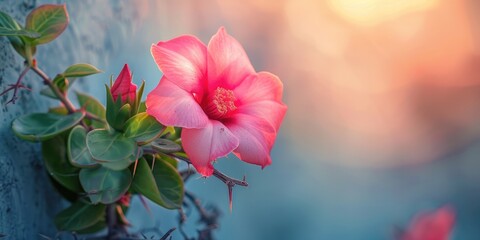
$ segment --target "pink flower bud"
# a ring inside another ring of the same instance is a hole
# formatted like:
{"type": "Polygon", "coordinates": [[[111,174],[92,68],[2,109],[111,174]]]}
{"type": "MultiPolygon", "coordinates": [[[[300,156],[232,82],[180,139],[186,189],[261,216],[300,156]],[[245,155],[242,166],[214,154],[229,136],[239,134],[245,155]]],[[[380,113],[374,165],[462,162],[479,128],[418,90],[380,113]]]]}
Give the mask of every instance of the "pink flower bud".
{"type": "Polygon", "coordinates": [[[128,66],[128,64],[125,64],[122,70],[111,88],[111,90],[114,101],[116,101],[118,96],[122,96],[122,103],[127,103],[127,102],[131,104],[136,100],[136,91],[137,87],[136,85],[132,83],[132,75],[130,70],[128,66]]]}

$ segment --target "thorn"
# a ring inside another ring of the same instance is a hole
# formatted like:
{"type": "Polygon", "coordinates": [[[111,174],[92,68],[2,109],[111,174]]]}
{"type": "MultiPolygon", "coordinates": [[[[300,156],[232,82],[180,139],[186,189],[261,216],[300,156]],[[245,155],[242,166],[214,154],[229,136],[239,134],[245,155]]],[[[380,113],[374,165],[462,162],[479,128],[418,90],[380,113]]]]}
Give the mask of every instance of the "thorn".
{"type": "Polygon", "coordinates": [[[135,177],[137,167],[138,163],[138,158],[135,162],[133,173],[133,176],[131,177],[135,177]]]}
{"type": "Polygon", "coordinates": [[[153,217],[152,212],[147,203],[143,197],[142,195],[138,195],[142,204],[147,211],[151,217],[153,217]]]}
{"type": "Polygon", "coordinates": [[[233,200],[232,202],[233,194],[233,186],[229,185],[228,186],[229,202],[229,206],[230,212],[232,212],[233,204],[232,205],[233,200]]]}
{"type": "Polygon", "coordinates": [[[151,171],[152,170],[153,171],[156,160],[155,154],[152,154],[152,160],[153,158],[152,163],[151,171]]]}

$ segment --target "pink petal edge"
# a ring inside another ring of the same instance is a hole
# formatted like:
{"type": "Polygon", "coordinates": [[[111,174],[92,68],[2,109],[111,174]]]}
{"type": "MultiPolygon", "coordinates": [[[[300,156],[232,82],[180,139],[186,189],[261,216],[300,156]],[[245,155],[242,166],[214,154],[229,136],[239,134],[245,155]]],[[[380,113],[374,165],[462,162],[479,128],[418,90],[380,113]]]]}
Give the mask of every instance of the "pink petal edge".
{"type": "Polygon", "coordinates": [[[148,114],[156,118],[161,124],[168,126],[175,126],[187,128],[202,128],[207,126],[209,120],[207,116],[191,94],[170,81],[167,78],[163,77],[155,89],[147,95],[146,104],[148,114]]]}
{"type": "Polygon", "coordinates": [[[206,81],[207,61],[207,48],[198,38],[188,35],[184,35],[165,42],[159,42],[151,47],[151,52],[154,59],[159,68],[168,79],[188,92],[201,94],[203,90],[204,81],[206,81]]]}
{"type": "Polygon", "coordinates": [[[183,146],[193,165],[202,176],[207,177],[212,175],[214,170],[212,162],[218,158],[226,156],[239,145],[239,139],[235,136],[232,133],[223,123],[211,119],[205,128],[197,129],[183,129],[181,136],[183,146]]]}

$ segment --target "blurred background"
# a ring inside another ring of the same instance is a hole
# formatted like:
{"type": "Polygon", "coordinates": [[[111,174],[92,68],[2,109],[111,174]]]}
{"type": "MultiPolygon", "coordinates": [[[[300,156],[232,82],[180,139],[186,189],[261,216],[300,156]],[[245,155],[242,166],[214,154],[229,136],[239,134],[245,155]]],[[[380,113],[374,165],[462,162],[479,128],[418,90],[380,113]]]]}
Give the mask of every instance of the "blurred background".
{"type": "MultiPolygon", "coordinates": [[[[109,51],[109,59],[88,59],[88,52],[78,58],[98,66],[105,73],[91,78],[86,91],[103,100],[104,91],[99,82],[106,83],[111,74],[117,75],[125,62],[131,66],[136,84],[146,79],[146,92],[151,91],[162,77],[149,52],[151,44],[185,34],[197,35],[205,44],[221,25],[243,45],[257,71],[265,70],[275,73],[284,82],[284,101],[289,108],[272,153],[273,164],[263,170],[243,163],[231,156],[218,162],[215,166],[232,177],[242,178],[245,174],[250,187],[234,189],[233,211],[229,212],[227,188],[215,178],[193,178],[186,184],[203,202],[217,205],[223,213],[219,230],[215,234],[218,239],[343,239],[392,239],[395,229],[406,227],[416,213],[450,205],[456,210],[457,219],[452,239],[480,239],[480,55],[480,2],[474,0],[330,0],[159,1],[132,1],[66,1],[71,19],[70,32],[103,33],[110,37],[103,41],[72,40],[82,49],[109,51]],[[88,13],[93,8],[100,9],[112,5],[114,10],[92,19],[88,13]],[[114,23],[104,24],[104,19],[115,19],[114,23]]],[[[133,207],[128,216],[136,230],[157,226],[166,231],[177,224],[177,213],[160,209],[151,204],[152,214],[145,210],[138,199],[134,199],[133,207]]],[[[191,236],[195,234],[197,217],[192,214],[187,223],[187,229],[191,236]]],[[[181,239],[177,230],[173,239],[181,239]]]]}

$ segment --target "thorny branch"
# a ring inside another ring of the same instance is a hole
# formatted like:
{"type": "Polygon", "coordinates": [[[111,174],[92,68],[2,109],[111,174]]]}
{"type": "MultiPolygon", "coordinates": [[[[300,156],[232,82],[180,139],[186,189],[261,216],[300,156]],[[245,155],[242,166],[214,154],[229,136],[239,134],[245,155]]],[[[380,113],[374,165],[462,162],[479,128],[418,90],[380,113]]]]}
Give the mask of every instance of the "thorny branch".
{"type": "MultiPolygon", "coordinates": [[[[199,199],[194,196],[192,192],[185,191],[185,195],[188,200],[193,203],[200,216],[199,222],[205,223],[205,228],[198,231],[198,236],[197,240],[209,240],[213,239],[212,231],[218,228],[218,219],[221,214],[219,210],[214,207],[209,208],[204,208],[201,203],[199,199]]],[[[187,218],[186,214],[181,210],[179,210],[179,228],[180,232],[185,240],[195,240],[195,238],[191,238],[187,235],[183,229],[183,226],[187,218]]],[[[184,206],[185,204],[188,208],[188,204],[184,201],[184,206]]]]}
{"type": "MultiPolygon", "coordinates": [[[[31,90],[21,83],[21,82],[26,74],[30,69],[34,71],[37,75],[41,77],[44,83],[49,86],[49,88],[53,91],[56,96],[63,104],[66,108],[69,113],[72,113],[77,111],[76,109],[69,99],[54,85],[52,80],[39,68],[35,65],[31,66],[26,65],[24,69],[19,76],[15,84],[10,84],[9,87],[0,93],[0,97],[8,92],[13,90],[13,96],[6,104],[12,103],[14,104],[18,97],[17,96],[18,89],[23,88],[29,90],[31,90]]],[[[99,117],[87,112],[83,109],[81,109],[85,114],[86,118],[102,122],[106,122],[99,117]]]]}
{"type": "Polygon", "coordinates": [[[12,90],[13,90],[13,94],[12,98],[5,104],[13,103],[14,105],[17,98],[17,95],[18,89],[23,88],[29,90],[30,90],[29,88],[22,84],[21,83],[22,80],[30,68],[29,66],[25,66],[24,70],[21,73],[15,84],[10,84],[9,87],[2,92],[0,93],[0,97],[1,96],[12,90]]]}
{"type": "MultiPolygon", "coordinates": [[[[228,188],[229,198],[229,203],[230,211],[232,208],[232,199],[233,187],[237,185],[247,187],[248,185],[244,176],[242,180],[235,179],[230,177],[215,169],[214,168],[213,176],[214,176],[226,184],[228,188]]],[[[173,154],[166,154],[169,156],[182,161],[186,162],[187,164],[191,164],[191,161],[187,158],[173,154]]]]}

